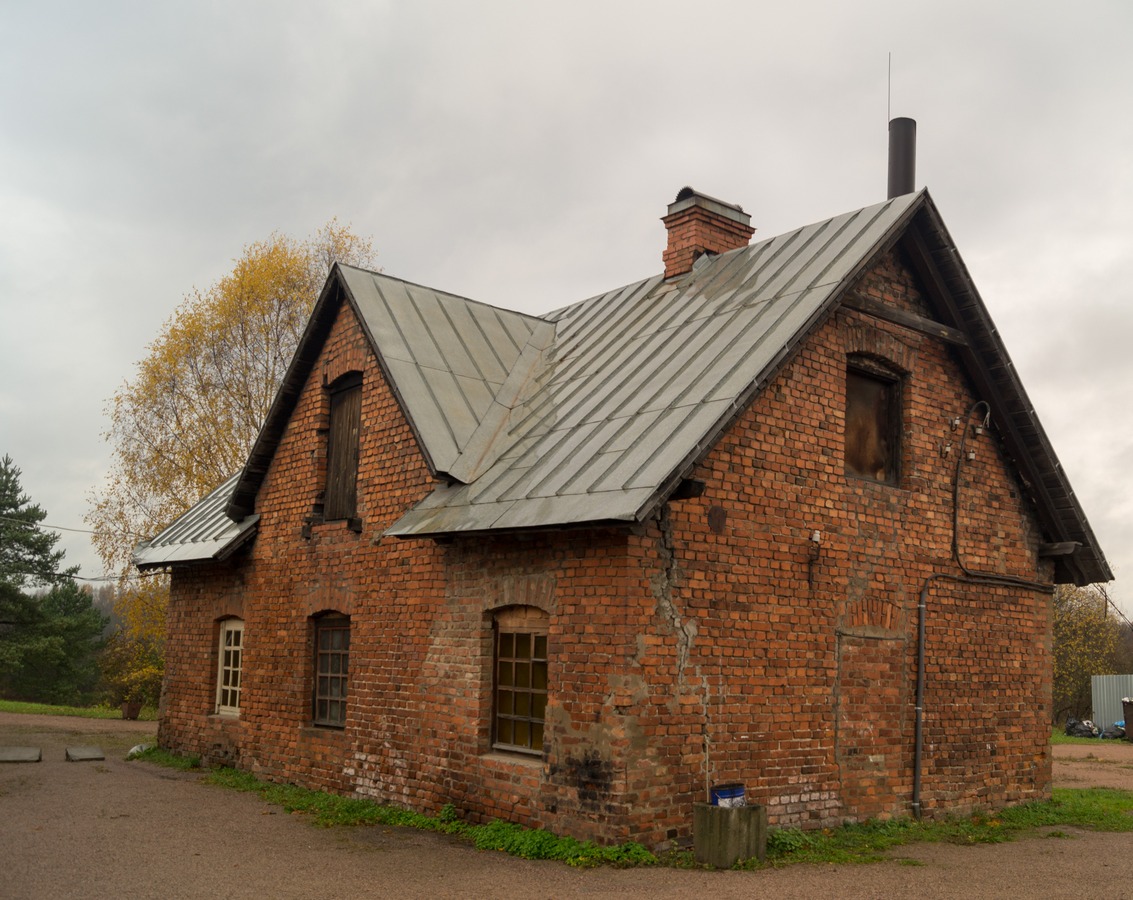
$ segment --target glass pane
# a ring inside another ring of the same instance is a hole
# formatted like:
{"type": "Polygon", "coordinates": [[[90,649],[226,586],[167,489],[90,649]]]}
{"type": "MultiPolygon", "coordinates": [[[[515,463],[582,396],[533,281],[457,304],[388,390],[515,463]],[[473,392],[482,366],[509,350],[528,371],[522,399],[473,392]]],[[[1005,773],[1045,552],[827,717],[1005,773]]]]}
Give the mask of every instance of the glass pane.
{"type": "Polygon", "coordinates": [[[530,736],[530,731],[529,724],[525,721],[516,721],[514,724],[514,744],[525,747],[529,746],[530,736]]]}
{"type": "Polygon", "coordinates": [[[316,706],[316,718],[321,721],[325,721],[327,719],[328,711],[328,701],[324,700],[318,700],[316,706]]]}
{"type": "Polygon", "coordinates": [[[514,696],[511,691],[501,690],[498,696],[498,714],[509,715],[514,713],[514,696]]]}
{"type": "Polygon", "coordinates": [[[326,650],[330,649],[331,636],[329,631],[324,629],[319,631],[319,649],[326,650]]]}
{"type": "Polygon", "coordinates": [[[517,715],[524,716],[530,716],[531,700],[530,695],[526,693],[517,693],[515,697],[515,711],[517,715]]]}
{"type": "Polygon", "coordinates": [[[497,740],[502,743],[513,743],[512,736],[512,721],[505,719],[499,719],[497,725],[497,740]]]}
{"type": "Polygon", "coordinates": [[[318,679],[317,694],[322,697],[328,696],[330,678],[321,675],[318,679]]]}
{"type": "Polygon", "coordinates": [[[544,725],[536,723],[531,726],[531,742],[530,746],[534,749],[542,750],[543,746],[543,739],[544,725]]]}
{"type": "Polygon", "coordinates": [[[532,697],[532,708],[531,717],[541,720],[545,719],[545,713],[547,698],[545,694],[534,694],[532,697]]]}
{"type": "Polygon", "coordinates": [[[519,687],[530,687],[530,669],[531,667],[529,663],[517,663],[515,665],[515,685],[519,687]]]}
{"type": "Polygon", "coordinates": [[[517,659],[525,659],[530,657],[531,639],[531,634],[517,634],[515,637],[515,655],[517,659]]]}
{"type": "Polygon", "coordinates": [[[547,639],[546,635],[536,635],[534,638],[534,652],[533,654],[535,658],[543,659],[547,659],[547,639]]]}
{"type": "Polygon", "coordinates": [[[547,662],[537,662],[532,664],[532,686],[543,691],[547,688],[547,662]]]}
{"type": "Polygon", "coordinates": [[[340,674],[341,670],[341,657],[335,655],[330,658],[330,666],[329,671],[333,674],[340,674]]]}
{"type": "Polygon", "coordinates": [[[331,647],[335,650],[341,650],[343,645],[342,640],[342,631],[337,629],[331,632],[332,640],[331,647]]]}
{"type": "Polygon", "coordinates": [[[502,633],[499,636],[499,649],[498,654],[500,658],[511,658],[514,654],[514,635],[502,633]]]}
{"type": "Polygon", "coordinates": [[[331,722],[340,722],[343,717],[343,709],[340,701],[330,701],[328,705],[328,716],[331,722]]]}
{"type": "Polygon", "coordinates": [[[502,686],[510,686],[514,685],[513,663],[509,662],[499,662],[498,684],[502,686]]]}
{"type": "Polygon", "coordinates": [[[348,651],[350,642],[350,632],[348,628],[342,630],[342,648],[344,652],[348,651]]]}
{"type": "Polygon", "coordinates": [[[327,673],[329,670],[329,656],[325,654],[320,654],[318,658],[318,669],[319,673],[327,673]]]}

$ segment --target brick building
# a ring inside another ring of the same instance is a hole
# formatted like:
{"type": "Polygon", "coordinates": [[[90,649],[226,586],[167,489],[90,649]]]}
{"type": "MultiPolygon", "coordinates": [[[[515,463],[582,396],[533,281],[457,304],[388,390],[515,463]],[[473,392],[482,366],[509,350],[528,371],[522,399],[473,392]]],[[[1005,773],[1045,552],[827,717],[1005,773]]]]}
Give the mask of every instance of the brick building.
{"type": "Polygon", "coordinates": [[[668,208],[665,273],[536,318],[342,265],[334,267],[273,408],[244,469],[136,554],[139,568],[167,567],[173,575],[160,744],[284,780],[432,812],[449,801],[471,819],[498,817],[591,839],[660,845],[689,836],[693,806],[718,782],[742,782],[776,825],[822,826],[850,819],[992,807],[1050,795],[1051,583],[1108,581],[1110,570],[928,192],[913,193],[748,246],[753,231],[741,209],[685,188],[668,208]]]}

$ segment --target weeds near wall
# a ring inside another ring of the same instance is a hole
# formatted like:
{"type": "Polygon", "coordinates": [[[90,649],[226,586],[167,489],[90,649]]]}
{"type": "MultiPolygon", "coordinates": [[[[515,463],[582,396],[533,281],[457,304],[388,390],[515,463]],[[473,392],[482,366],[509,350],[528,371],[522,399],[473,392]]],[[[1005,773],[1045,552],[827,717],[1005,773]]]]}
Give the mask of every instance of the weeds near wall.
{"type": "MultiPolygon", "coordinates": [[[[865,863],[894,859],[893,848],[921,842],[945,842],[961,845],[1002,843],[1027,834],[1053,838],[1070,837],[1057,826],[1117,832],[1133,831],[1133,792],[1097,788],[1089,789],[1055,789],[1052,801],[1028,803],[994,813],[923,822],[906,818],[868,822],[825,830],[774,829],[769,833],[766,863],[748,860],[737,868],[752,869],[801,863],[865,863]]],[[[459,836],[481,850],[503,852],[526,859],[557,860],[576,867],[612,866],[625,867],[661,865],[684,868],[699,868],[689,852],[673,852],[659,857],[635,842],[607,847],[501,821],[480,825],[465,823],[454,806],[448,803],[434,816],[378,804],[373,801],[336,795],[285,784],[263,782],[248,773],[229,768],[210,770],[205,778],[210,784],[255,794],[290,813],[308,816],[313,824],[321,827],[371,825],[406,827],[459,836]]],[[[177,757],[155,747],[137,758],[185,769],[199,766],[199,759],[177,757]]]]}
{"type": "Polygon", "coordinates": [[[321,826],[382,825],[413,828],[461,836],[481,850],[495,850],[523,858],[557,860],[577,867],[656,865],[658,859],[640,844],[628,843],[614,847],[605,847],[568,837],[560,837],[540,829],[527,829],[515,824],[496,821],[482,826],[462,822],[453,804],[446,804],[436,816],[380,805],[368,800],[340,796],[285,784],[266,783],[245,772],[224,768],[210,772],[207,779],[210,783],[237,790],[257,793],[266,801],[283,807],[285,811],[310,815],[312,823],[321,826]]]}
{"type": "MultiPolygon", "coordinates": [[[[980,814],[919,823],[911,819],[895,819],[884,822],[874,821],[832,829],[805,832],[798,829],[778,829],[769,833],[766,865],[779,866],[795,863],[868,863],[893,858],[888,852],[899,846],[922,842],[944,842],[961,845],[1004,843],[1045,828],[1041,835],[1055,838],[1069,836],[1053,826],[1068,826],[1091,830],[1122,832],[1133,831],[1133,792],[1098,788],[1086,789],[1054,789],[1052,801],[1027,803],[991,814],[980,814]]],[[[758,868],[762,865],[752,860],[742,868],[758,868]]]]}

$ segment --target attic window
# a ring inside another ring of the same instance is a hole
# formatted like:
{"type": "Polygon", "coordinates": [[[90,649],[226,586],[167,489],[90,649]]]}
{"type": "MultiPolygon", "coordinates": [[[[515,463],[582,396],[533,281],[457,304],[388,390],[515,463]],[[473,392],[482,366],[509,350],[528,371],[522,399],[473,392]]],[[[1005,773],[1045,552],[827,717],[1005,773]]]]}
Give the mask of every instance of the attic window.
{"type": "Polygon", "coordinates": [[[845,470],[848,475],[887,484],[897,484],[899,480],[901,417],[900,394],[900,382],[897,376],[878,365],[860,360],[853,360],[847,370],[846,380],[845,431],[845,470]]]}
{"type": "Polygon", "coordinates": [[[330,409],[324,513],[325,520],[353,519],[356,515],[357,483],[362,385],[361,373],[353,372],[338,378],[329,388],[330,409]]]}

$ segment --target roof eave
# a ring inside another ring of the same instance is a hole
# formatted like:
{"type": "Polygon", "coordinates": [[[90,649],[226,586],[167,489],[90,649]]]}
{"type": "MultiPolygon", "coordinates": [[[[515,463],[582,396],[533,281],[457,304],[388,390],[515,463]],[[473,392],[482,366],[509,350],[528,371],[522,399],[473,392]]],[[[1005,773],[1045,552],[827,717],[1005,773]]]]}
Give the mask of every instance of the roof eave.
{"type": "Polygon", "coordinates": [[[915,267],[928,288],[932,299],[952,321],[947,323],[969,335],[969,343],[956,348],[976,386],[977,393],[993,405],[992,421],[1003,440],[1004,447],[1031,493],[1040,525],[1050,542],[1076,541],[1081,547],[1073,555],[1055,559],[1055,581],[1082,585],[1113,580],[1113,575],[1074,491],[1028,397],[1017,372],[936,206],[926,194],[926,202],[920,207],[906,246],[915,267]]]}

